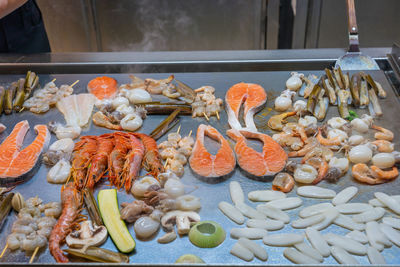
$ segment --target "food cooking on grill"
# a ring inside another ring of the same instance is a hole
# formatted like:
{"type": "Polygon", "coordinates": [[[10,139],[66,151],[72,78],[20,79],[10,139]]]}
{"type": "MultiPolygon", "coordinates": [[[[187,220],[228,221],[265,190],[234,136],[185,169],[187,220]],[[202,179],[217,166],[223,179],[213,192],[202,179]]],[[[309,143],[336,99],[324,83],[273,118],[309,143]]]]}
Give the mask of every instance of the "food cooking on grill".
{"type": "MultiPolygon", "coordinates": [[[[8,217],[12,226],[1,229],[7,238],[1,258],[25,250],[32,262],[48,249],[56,262],[85,261],[124,263],[135,260],[145,244],[169,247],[181,245],[187,246],[212,250],[227,257],[236,257],[245,261],[271,261],[276,255],[271,253],[271,247],[285,247],[279,255],[294,263],[321,263],[330,255],[340,263],[355,263],[364,255],[373,263],[385,262],[385,248],[400,244],[398,196],[384,193],[383,184],[391,184],[398,176],[399,153],[396,149],[396,135],[380,118],[385,115],[384,101],[389,93],[369,74],[363,72],[345,73],[339,68],[325,70],[320,77],[314,74],[291,73],[279,94],[273,94],[266,84],[258,84],[248,81],[229,84],[224,97],[219,88],[205,84],[193,90],[189,80],[177,80],[173,74],[165,79],[130,77],[130,83],[119,85],[118,79],[110,76],[93,77],[83,92],[78,84],[56,86],[54,80],[41,87],[36,74],[29,71],[26,78],[0,88],[0,97],[4,98],[2,108],[7,115],[16,106],[21,115],[42,116],[35,113],[58,114],[51,117],[38,117],[42,123],[35,126],[37,136],[29,136],[31,144],[25,145],[24,138],[29,129],[28,121],[21,119],[12,125],[5,121],[3,142],[0,146],[2,167],[2,185],[16,187],[2,191],[0,215],[3,222],[8,217]],[[18,193],[20,187],[40,182],[57,193],[57,201],[47,201],[45,189],[33,196],[18,193]],[[368,201],[352,201],[360,194],[359,186],[374,186],[375,195],[368,201]],[[207,188],[221,185],[217,202],[207,202],[207,188]],[[331,225],[347,229],[345,234],[338,234],[331,225]],[[257,190],[250,189],[249,185],[257,183],[257,190]],[[341,192],[336,185],[347,184],[341,192]],[[24,108],[36,113],[23,112],[24,108]]],[[[177,262],[201,262],[200,257],[185,254],[177,262]]]]}

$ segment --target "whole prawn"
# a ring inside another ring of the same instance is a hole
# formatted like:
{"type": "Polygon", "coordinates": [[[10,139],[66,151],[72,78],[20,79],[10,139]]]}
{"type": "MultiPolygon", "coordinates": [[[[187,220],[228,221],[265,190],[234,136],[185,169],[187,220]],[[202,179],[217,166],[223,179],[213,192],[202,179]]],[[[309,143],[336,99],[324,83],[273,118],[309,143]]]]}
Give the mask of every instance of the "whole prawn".
{"type": "Polygon", "coordinates": [[[125,162],[123,168],[123,176],[122,174],[123,180],[121,186],[124,185],[125,188],[128,193],[131,188],[132,184],[132,183],[137,177],[140,170],[142,161],[145,151],[144,145],[142,143],[139,139],[132,135],[130,137],[130,146],[131,150],[130,151],[126,157],[125,162]]]}
{"type": "Polygon", "coordinates": [[[109,179],[112,185],[116,186],[120,186],[119,178],[120,179],[121,178],[125,160],[127,154],[129,149],[129,136],[128,136],[123,133],[119,132],[115,132],[114,135],[114,141],[115,145],[110,155],[108,164],[109,168],[109,179]]]}
{"type": "Polygon", "coordinates": [[[73,230],[81,208],[81,193],[77,190],[72,182],[62,187],[61,193],[62,209],[62,213],[52,231],[50,235],[49,242],[49,248],[50,252],[53,256],[57,262],[61,262],[65,263],[69,261],[67,257],[63,253],[60,247],[63,242],[68,234],[73,230]]]}
{"type": "Polygon", "coordinates": [[[147,135],[142,133],[130,133],[133,135],[139,138],[142,142],[144,146],[145,150],[145,152],[143,160],[143,165],[146,169],[148,171],[156,178],[159,174],[164,172],[164,168],[162,164],[161,165],[161,160],[159,152],[156,141],[154,139],[147,135]]]}
{"type": "Polygon", "coordinates": [[[80,141],[75,144],[74,151],[74,156],[73,154],[74,159],[72,162],[72,176],[74,180],[77,189],[82,189],[85,187],[87,174],[87,168],[91,161],[92,156],[96,153],[97,149],[97,136],[83,136],[80,141]]]}
{"type": "Polygon", "coordinates": [[[114,138],[113,134],[103,134],[97,138],[97,151],[93,156],[91,162],[90,168],[88,169],[86,183],[86,187],[93,189],[95,183],[99,181],[107,170],[109,169],[107,166],[110,153],[113,151],[114,145],[114,138]]]}

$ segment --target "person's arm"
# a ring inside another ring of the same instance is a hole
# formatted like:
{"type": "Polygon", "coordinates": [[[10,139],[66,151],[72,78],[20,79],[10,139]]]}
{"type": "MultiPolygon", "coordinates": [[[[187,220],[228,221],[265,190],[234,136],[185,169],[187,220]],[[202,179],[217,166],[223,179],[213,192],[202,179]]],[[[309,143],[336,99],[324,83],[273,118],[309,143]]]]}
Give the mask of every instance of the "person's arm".
{"type": "Polygon", "coordinates": [[[16,9],[23,5],[23,4],[27,2],[27,0],[0,0],[0,19],[4,17],[12,12],[16,9]]]}

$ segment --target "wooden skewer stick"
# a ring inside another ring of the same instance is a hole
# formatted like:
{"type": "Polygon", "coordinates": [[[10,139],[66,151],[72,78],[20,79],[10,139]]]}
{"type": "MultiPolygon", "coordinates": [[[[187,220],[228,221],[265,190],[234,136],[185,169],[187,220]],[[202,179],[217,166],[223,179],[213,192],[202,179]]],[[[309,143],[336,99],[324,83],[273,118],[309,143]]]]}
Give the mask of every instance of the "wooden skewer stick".
{"type": "Polygon", "coordinates": [[[76,81],[72,84],[69,86],[72,87],[78,83],[80,81],[78,80],[76,81]]]}
{"type": "Polygon", "coordinates": [[[192,130],[190,130],[188,137],[190,137],[192,133],[192,130]]]}
{"type": "Polygon", "coordinates": [[[169,160],[169,159],[168,157],[164,165],[164,170],[168,164],[169,160]]]}
{"type": "Polygon", "coordinates": [[[56,80],[56,78],[55,78],[50,82],[54,83],[56,80]]]}
{"type": "Polygon", "coordinates": [[[209,120],[209,119],[205,112],[203,112],[203,114],[205,117],[208,122],[209,120]]]}
{"type": "Polygon", "coordinates": [[[216,110],[216,115],[218,119],[219,121],[220,119],[219,112],[217,111],[216,110]]]}
{"type": "Polygon", "coordinates": [[[29,263],[32,263],[40,247],[36,247],[30,259],[29,263]]]}
{"type": "Polygon", "coordinates": [[[179,125],[177,132],[177,134],[179,134],[181,127],[181,125],[179,125]]]}
{"type": "Polygon", "coordinates": [[[18,113],[22,112],[25,108],[26,107],[22,107],[18,112],[18,113]]]}
{"type": "Polygon", "coordinates": [[[2,258],[5,253],[5,251],[6,251],[8,247],[8,243],[7,242],[3,250],[0,255],[0,258],[2,258]]]}

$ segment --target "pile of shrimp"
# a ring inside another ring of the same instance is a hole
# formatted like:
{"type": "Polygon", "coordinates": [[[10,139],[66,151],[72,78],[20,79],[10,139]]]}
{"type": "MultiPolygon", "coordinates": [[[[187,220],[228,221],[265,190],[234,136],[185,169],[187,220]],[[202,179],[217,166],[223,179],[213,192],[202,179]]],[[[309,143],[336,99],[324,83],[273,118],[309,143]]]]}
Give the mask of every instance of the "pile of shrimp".
{"type": "Polygon", "coordinates": [[[44,113],[46,112],[61,99],[70,95],[73,93],[73,88],[69,85],[61,85],[59,89],[54,82],[48,82],[42,89],[36,90],[32,97],[28,99],[24,102],[23,107],[29,110],[34,113],[44,113]]]}
{"type": "Polygon", "coordinates": [[[170,170],[178,176],[182,177],[184,173],[184,165],[186,165],[187,161],[191,154],[194,143],[194,139],[190,135],[182,138],[180,134],[177,132],[175,133],[170,133],[168,136],[168,140],[163,142],[158,145],[158,148],[161,150],[160,153],[161,158],[165,161],[165,169],[170,170]]]}
{"type": "Polygon", "coordinates": [[[38,248],[46,246],[49,237],[54,225],[56,224],[56,219],[61,215],[61,204],[58,202],[51,202],[44,204],[42,200],[37,197],[27,199],[22,208],[18,211],[17,219],[13,224],[11,233],[7,238],[8,247],[12,250],[20,249],[24,251],[31,252],[38,248]]]}
{"type": "Polygon", "coordinates": [[[207,118],[213,116],[217,116],[219,119],[219,113],[220,113],[223,102],[222,98],[216,98],[214,92],[215,94],[215,88],[210,86],[203,86],[195,90],[196,96],[194,101],[195,102],[191,103],[192,109],[192,117],[201,117],[203,116],[207,118]]]}
{"type": "Polygon", "coordinates": [[[75,144],[72,161],[72,166],[71,175],[77,189],[90,188],[94,188],[95,184],[107,173],[108,179],[112,185],[125,188],[128,193],[131,188],[132,184],[137,178],[142,165],[151,173],[156,177],[161,173],[164,169],[161,163],[156,141],[145,134],[139,133],[131,133],[115,132],[96,136],[83,136],[80,141],[75,144]]]}
{"type": "MultiPolygon", "coordinates": [[[[298,122],[285,123],[284,119],[297,114],[297,112],[287,112],[271,117],[268,123],[269,128],[282,131],[271,137],[282,146],[289,149],[288,157],[302,157],[300,164],[290,161],[286,167],[286,171],[292,173],[296,182],[308,184],[316,184],[324,179],[334,183],[348,171],[350,162],[355,164],[352,168],[352,175],[357,181],[369,184],[379,184],[398,178],[398,169],[393,165],[400,160],[399,152],[394,151],[394,146],[391,142],[394,134],[389,130],[373,124],[373,118],[366,114],[349,122],[339,117],[333,117],[320,127],[317,126],[317,118],[308,115],[299,118],[298,122]],[[377,140],[371,141],[364,137],[371,129],[378,131],[373,137],[377,140]],[[368,162],[372,162],[372,166],[368,166],[368,162]]],[[[293,188],[284,189],[288,184],[292,185],[293,181],[286,176],[279,177],[275,183],[277,190],[285,191],[293,188]]]]}

